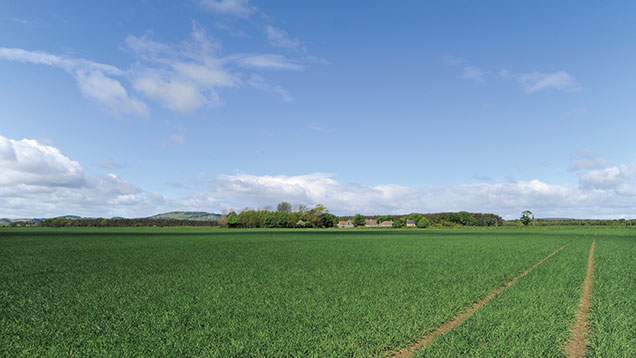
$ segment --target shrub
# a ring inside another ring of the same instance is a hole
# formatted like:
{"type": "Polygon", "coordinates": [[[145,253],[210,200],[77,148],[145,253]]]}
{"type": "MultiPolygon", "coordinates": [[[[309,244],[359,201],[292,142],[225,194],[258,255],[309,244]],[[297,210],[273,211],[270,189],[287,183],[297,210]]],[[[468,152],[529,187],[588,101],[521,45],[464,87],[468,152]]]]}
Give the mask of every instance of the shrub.
{"type": "Polygon", "coordinates": [[[417,227],[420,228],[428,228],[431,224],[429,220],[427,218],[423,217],[418,221],[417,222],[417,227]]]}

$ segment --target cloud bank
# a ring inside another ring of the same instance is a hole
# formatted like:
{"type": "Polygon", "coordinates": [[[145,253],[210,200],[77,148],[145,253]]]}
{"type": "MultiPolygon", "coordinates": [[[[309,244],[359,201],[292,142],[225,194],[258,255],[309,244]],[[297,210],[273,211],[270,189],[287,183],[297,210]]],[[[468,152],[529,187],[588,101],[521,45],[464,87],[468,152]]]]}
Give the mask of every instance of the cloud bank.
{"type": "Polygon", "coordinates": [[[87,216],[119,216],[140,217],[171,210],[199,210],[221,212],[229,208],[240,209],[245,207],[258,208],[284,201],[294,204],[325,205],[335,214],[402,214],[412,212],[474,211],[496,213],[508,219],[516,218],[522,210],[530,209],[539,217],[617,218],[622,217],[636,217],[636,163],[619,165],[581,171],[577,185],[562,185],[545,183],[537,179],[504,183],[487,183],[456,185],[438,185],[427,187],[412,187],[393,184],[377,185],[362,183],[346,183],[338,181],[333,174],[317,173],[296,176],[272,175],[260,176],[242,173],[230,175],[223,174],[210,181],[208,191],[190,193],[182,197],[173,198],[157,193],[147,192],[115,174],[95,175],[86,172],[78,162],[67,157],[57,149],[29,139],[13,140],[0,136],[0,217],[40,217],[73,214],[87,216]]]}

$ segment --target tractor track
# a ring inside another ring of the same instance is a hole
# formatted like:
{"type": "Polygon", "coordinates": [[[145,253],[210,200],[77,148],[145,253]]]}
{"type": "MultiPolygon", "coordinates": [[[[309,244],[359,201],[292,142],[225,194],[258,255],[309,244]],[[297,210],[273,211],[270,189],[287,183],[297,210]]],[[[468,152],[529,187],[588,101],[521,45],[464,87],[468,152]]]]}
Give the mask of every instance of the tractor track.
{"type": "Polygon", "coordinates": [[[580,299],[575,321],[571,329],[571,336],[565,346],[565,353],[567,358],[580,358],[585,357],[588,349],[586,342],[588,330],[589,329],[588,318],[590,310],[592,294],[594,259],[594,252],[596,239],[595,238],[590,249],[587,271],[583,286],[583,291],[580,299]]]}
{"type": "Polygon", "coordinates": [[[416,351],[424,348],[429,344],[437,337],[447,333],[471,316],[479,309],[507,288],[511,286],[517,281],[525,276],[547,260],[565,248],[569,244],[566,244],[545,257],[526,270],[515,277],[503,285],[494,290],[461,313],[416,341],[410,345],[398,351],[389,351],[384,355],[395,358],[405,358],[412,357],[416,351]]]}

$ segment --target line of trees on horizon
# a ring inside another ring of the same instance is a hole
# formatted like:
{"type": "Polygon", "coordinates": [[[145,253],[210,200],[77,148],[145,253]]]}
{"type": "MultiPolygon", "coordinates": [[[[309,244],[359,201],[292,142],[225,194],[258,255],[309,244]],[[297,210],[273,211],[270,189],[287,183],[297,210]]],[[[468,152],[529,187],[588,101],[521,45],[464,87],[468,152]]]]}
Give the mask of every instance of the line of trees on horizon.
{"type": "MultiPolygon", "coordinates": [[[[498,226],[522,226],[522,220],[503,220],[501,216],[490,213],[473,213],[465,211],[421,214],[415,213],[400,215],[353,215],[337,216],[329,212],[325,206],[319,204],[312,208],[305,205],[299,205],[294,208],[288,202],[282,202],[274,209],[267,207],[257,210],[246,208],[238,213],[231,209],[217,221],[185,220],[179,219],[135,218],[95,218],[63,217],[34,220],[30,221],[22,220],[11,222],[1,222],[0,226],[10,227],[23,226],[63,227],[205,227],[250,228],[327,228],[336,227],[339,221],[346,221],[351,220],[355,227],[365,226],[366,220],[373,220],[377,222],[392,221],[395,228],[401,228],[406,226],[407,220],[412,220],[418,228],[435,227],[498,226]]],[[[636,219],[579,219],[561,218],[559,219],[535,219],[531,222],[534,226],[636,226],[636,219]]]]}
{"type": "Polygon", "coordinates": [[[203,221],[191,220],[169,219],[143,218],[50,218],[34,223],[33,226],[48,227],[137,227],[190,227],[194,226],[199,227],[219,226],[217,221],[203,221]]]}
{"type": "Polygon", "coordinates": [[[338,217],[330,213],[324,205],[318,204],[311,209],[307,206],[302,204],[293,209],[291,204],[286,202],[282,202],[277,205],[276,210],[268,209],[254,210],[247,208],[243,210],[238,214],[232,209],[220,219],[219,224],[222,227],[235,228],[328,228],[335,227],[338,222],[338,217]]]}
{"type": "Polygon", "coordinates": [[[468,226],[500,226],[504,224],[503,218],[498,215],[490,213],[471,213],[464,210],[459,212],[427,213],[426,214],[414,213],[403,215],[378,215],[364,216],[360,214],[353,216],[343,216],[339,218],[342,220],[351,220],[354,226],[364,226],[366,220],[374,220],[378,223],[382,221],[393,221],[393,227],[398,228],[405,227],[408,220],[412,220],[418,228],[425,228],[430,226],[441,227],[468,226]]]}

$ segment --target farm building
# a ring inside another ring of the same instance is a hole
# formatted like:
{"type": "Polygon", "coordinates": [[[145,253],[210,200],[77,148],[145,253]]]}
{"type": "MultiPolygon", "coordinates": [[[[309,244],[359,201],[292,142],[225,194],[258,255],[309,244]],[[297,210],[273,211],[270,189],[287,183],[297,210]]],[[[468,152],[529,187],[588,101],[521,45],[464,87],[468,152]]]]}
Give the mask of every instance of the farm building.
{"type": "Polygon", "coordinates": [[[367,219],[366,221],[365,219],[365,227],[378,227],[378,222],[377,224],[376,220],[371,219],[367,219]]]}
{"type": "Polygon", "coordinates": [[[347,220],[349,221],[339,221],[338,226],[340,228],[353,228],[354,226],[351,220],[347,220]]]}
{"type": "Polygon", "coordinates": [[[391,220],[387,220],[389,221],[383,221],[380,223],[379,223],[378,227],[385,228],[391,228],[393,224],[393,221],[391,220]]]}

